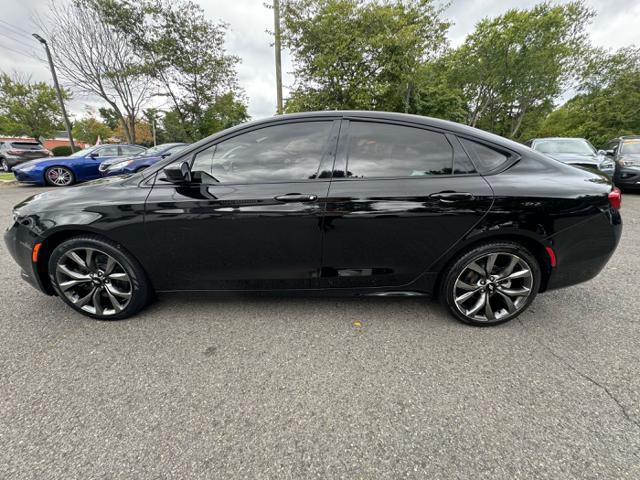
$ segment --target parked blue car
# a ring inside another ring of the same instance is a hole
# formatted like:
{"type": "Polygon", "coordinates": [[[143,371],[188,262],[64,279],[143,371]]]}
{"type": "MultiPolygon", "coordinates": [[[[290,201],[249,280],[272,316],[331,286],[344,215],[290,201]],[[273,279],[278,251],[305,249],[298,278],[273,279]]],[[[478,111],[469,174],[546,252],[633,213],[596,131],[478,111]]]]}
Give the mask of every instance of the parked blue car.
{"type": "Polygon", "coordinates": [[[118,145],[108,144],[90,147],[74,153],[66,157],[51,157],[27,162],[20,164],[13,169],[16,179],[20,182],[40,185],[67,186],[79,182],[100,178],[99,166],[104,160],[122,157],[128,157],[144,152],[146,148],[136,145],[118,145]]]}
{"type": "Polygon", "coordinates": [[[110,176],[136,173],[154,164],[160,160],[187,147],[189,144],[181,143],[168,143],[155,146],[148,149],[144,152],[134,157],[128,158],[124,158],[109,159],[102,162],[99,168],[100,173],[104,176],[110,176]]]}

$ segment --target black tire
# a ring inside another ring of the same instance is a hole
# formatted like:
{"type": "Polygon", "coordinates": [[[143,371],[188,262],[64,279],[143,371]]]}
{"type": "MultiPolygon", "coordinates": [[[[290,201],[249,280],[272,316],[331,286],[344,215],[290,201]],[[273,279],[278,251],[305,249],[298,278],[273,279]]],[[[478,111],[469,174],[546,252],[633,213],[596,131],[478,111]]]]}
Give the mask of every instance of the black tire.
{"type": "Polygon", "coordinates": [[[145,272],[136,259],[118,244],[102,237],[94,235],[86,235],[71,238],[58,245],[52,252],[48,262],[49,279],[57,295],[76,311],[92,318],[102,320],[119,320],[132,316],[145,307],[150,298],[151,288],[145,272]],[[63,290],[59,283],[66,283],[79,277],[66,275],[65,270],[76,265],[73,275],[92,276],[92,280],[84,280],[76,286],[63,290]],[[84,263],[93,263],[94,268],[84,268],[73,259],[73,253],[84,251],[92,251],[92,261],[84,263]],[[117,263],[113,268],[111,275],[108,274],[109,256],[117,263]],[[91,304],[79,305],[86,295],[92,298],[91,304]],[[118,296],[115,304],[111,301],[116,291],[118,296]],[[96,282],[96,276],[102,271],[101,279],[96,282]],[[129,294],[128,299],[119,294],[129,294]],[[121,303],[121,311],[115,307],[121,303]],[[128,277],[123,281],[123,274],[128,277]],[[64,269],[58,269],[61,264],[64,269]],[[98,303],[98,308],[92,305],[98,303]],[[67,281],[61,282],[64,277],[67,281]],[[91,294],[95,291],[101,292],[91,294]]]}
{"type": "Polygon", "coordinates": [[[46,169],[44,175],[45,182],[49,185],[56,187],[63,187],[73,185],[75,182],[75,176],[72,171],[68,168],[60,166],[53,166],[46,169]],[[62,180],[58,181],[53,178],[53,172],[57,171],[61,172],[60,173],[57,178],[63,178],[63,175],[65,180],[63,182],[62,180]]]}
{"type": "Polygon", "coordinates": [[[515,318],[528,308],[537,295],[541,281],[541,269],[534,255],[519,243],[508,241],[484,243],[462,253],[450,263],[440,282],[439,297],[443,304],[453,316],[465,323],[476,326],[492,326],[507,322],[515,318]],[[509,275],[499,273],[506,272],[512,261],[516,262],[509,275]],[[480,303],[482,312],[469,315],[480,303]],[[490,258],[494,258],[490,273],[486,273],[490,258]],[[460,305],[460,302],[467,292],[471,296],[460,305]],[[486,274],[480,274],[475,270],[479,265],[486,274]],[[525,274],[520,278],[512,278],[518,274],[525,274]],[[525,298],[521,292],[529,292],[525,298]],[[496,312],[497,307],[502,307],[496,312]]]}
{"type": "Polygon", "coordinates": [[[9,172],[13,171],[4,158],[0,158],[0,171],[9,172]]]}

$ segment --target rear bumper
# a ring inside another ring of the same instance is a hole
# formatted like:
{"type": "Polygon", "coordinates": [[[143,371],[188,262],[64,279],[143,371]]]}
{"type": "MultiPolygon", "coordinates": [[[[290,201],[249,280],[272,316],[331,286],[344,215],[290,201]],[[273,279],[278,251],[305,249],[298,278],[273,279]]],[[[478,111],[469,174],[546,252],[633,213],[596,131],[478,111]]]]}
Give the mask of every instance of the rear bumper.
{"type": "Polygon", "coordinates": [[[549,290],[573,285],[587,281],[597,276],[607,263],[617,248],[622,232],[622,221],[619,211],[610,208],[606,211],[586,221],[562,231],[554,235],[548,239],[556,255],[557,265],[552,270],[547,286],[549,290]]]}
{"type": "Polygon", "coordinates": [[[38,290],[47,294],[51,294],[43,284],[40,276],[37,270],[37,264],[32,261],[32,254],[34,245],[38,240],[26,227],[16,222],[5,232],[4,237],[6,246],[10,254],[21,269],[21,278],[38,290]]]}

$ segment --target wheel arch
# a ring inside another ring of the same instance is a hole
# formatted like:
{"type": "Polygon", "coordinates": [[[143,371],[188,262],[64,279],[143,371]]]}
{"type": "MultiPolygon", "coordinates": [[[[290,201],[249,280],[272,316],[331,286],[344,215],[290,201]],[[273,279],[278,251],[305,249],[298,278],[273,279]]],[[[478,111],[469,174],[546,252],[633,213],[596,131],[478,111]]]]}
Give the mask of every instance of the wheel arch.
{"type": "Polygon", "coordinates": [[[433,288],[434,296],[439,292],[441,282],[448,268],[455,262],[458,257],[482,244],[503,241],[508,241],[517,243],[528,249],[538,262],[542,275],[539,292],[544,292],[547,288],[552,269],[551,261],[545,245],[542,240],[523,233],[513,233],[499,233],[470,238],[466,241],[452,249],[442,258],[437,262],[440,266],[436,280],[433,288]]]}
{"type": "MultiPolygon", "coordinates": [[[[76,226],[68,228],[60,228],[49,234],[42,240],[40,249],[38,255],[38,261],[36,265],[36,270],[41,283],[47,294],[54,295],[55,293],[50,281],[48,267],[49,259],[54,249],[64,241],[77,236],[90,235],[101,237],[116,244],[134,258],[136,258],[116,240],[104,234],[103,231],[94,229],[88,226],[79,228],[76,226]]],[[[150,278],[145,271],[148,280],[150,278]]],[[[142,264],[141,269],[145,270],[142,264]]]]}

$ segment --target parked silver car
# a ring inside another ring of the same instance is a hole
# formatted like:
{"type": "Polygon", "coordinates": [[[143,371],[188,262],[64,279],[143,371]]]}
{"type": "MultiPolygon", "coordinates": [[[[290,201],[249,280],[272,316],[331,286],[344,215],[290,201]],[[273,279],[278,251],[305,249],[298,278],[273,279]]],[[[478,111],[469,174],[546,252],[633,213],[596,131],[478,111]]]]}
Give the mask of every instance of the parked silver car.
{"type": "Polygon", "coordinates": [[[612,178],[615,170],[615,164],[612,160],[596,150],[590,142],[583,138],[553,137],[547,138],[540,138],[529,140],[526,145],[537,151],[564,163],[594,171],[601,172],[612,178]]]}

